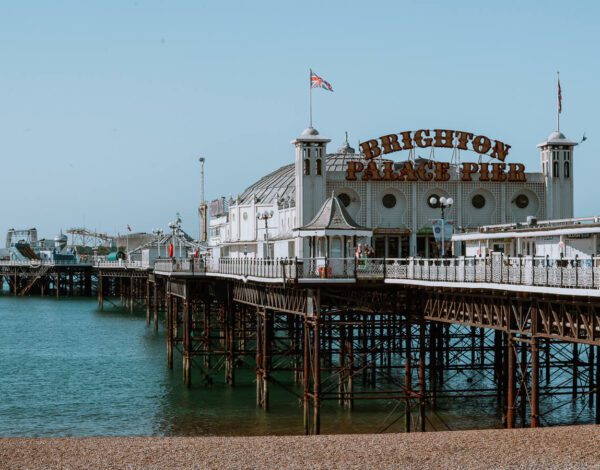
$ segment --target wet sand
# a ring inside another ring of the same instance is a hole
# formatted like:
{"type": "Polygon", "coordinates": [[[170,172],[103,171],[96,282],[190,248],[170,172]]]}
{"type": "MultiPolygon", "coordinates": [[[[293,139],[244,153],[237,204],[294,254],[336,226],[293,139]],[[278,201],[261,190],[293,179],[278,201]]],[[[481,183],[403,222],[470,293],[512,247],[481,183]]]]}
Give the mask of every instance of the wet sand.
{"type": "Polygon", "coordinates": [[[233,437],[183,437],[169,438],[147,437],[109,438],[0,438],[0,469],[75,468],[92,468],[161,469],[165,468],[234,469],[284,468],[289,469],[397,469],[454,468],[466,469],[479,468],[600,468],[600,426],[571,426],[537,429],[464,431],[374,435],[336,435],[309,437],[299,436],[233,437]]]}

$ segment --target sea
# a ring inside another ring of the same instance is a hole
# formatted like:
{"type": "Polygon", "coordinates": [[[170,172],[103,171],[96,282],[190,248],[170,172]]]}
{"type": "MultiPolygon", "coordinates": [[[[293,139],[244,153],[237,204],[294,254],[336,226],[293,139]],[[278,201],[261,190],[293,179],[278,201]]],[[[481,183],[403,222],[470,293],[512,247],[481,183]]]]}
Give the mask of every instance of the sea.
{"type": "MultiPolygon", "coordinates": [[[[256,407],[255,373],[251,366],[236,371],[236,386],[226,385],[223,373],[216,374],[210,385],[195,374],[192,388],[183,385],[180,355],[175,354],[173,371],[167,368],[165,331],[162,323],[158,332],[146,325],[144,311],[132,312],[112,305],[99,312],[95,298],[14,297],[5,292],[0,297],[0,437],[130,436],[185,436],[284,435],[303,434],[302,405],[297,396],[276,385],[270,386],[270,411],[256,407]]],[[[352,411],[342,409],[335,401],[323,402],[321,433],[371,433],[404,431],[403,405],[395,400],[357,401],[352,411]]],[[[445,430],[501,427],[496,399],[450,399],[439,401],[438,409],[427,413],[427,430],[445,430]]],[[[569,403],[564,401],[544,402],[542,406],[559,408],[550,424],[593,422],[592,411],[582,402],[569,403]]],[[[287,387],[294,387],[290,377],[282,376],[279,380],[288,380],[287,387]]],[[[464,377],[465,383],[477,383],[475,374],[471,379],[464,377]]]]}

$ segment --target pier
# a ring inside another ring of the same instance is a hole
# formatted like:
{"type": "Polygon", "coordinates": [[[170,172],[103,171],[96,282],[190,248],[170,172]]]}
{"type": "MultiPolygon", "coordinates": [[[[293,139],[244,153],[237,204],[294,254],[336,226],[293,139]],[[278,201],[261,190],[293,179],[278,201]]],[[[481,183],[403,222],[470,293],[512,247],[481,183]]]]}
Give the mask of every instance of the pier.
{"type": "Polygon", "coordinates": [[[166,326],[166,367],[174,368],[175,349],[181,353],[184,384],[191,386],[193,380],[208,384],[216,374],[224,374],[225,382],[234,387],[236,369],[245,365],[256,369],[256,405],[268,412],[270,388],[277,385],[295,395],[302,404],[304,434],[320,434],[321,404],[330,400],[351,411],[357,400],[395,400],[406,432],[438,429],[428,416],[444,398],[495,399],[501,423],[507,428],[552,425],[553,406],[546,409],[540,403],[547,397],[567,396],[586,402],[600,424],[600,259],[576,260],[523,257],[510,258],[500,255],[486,258],[410,259],[201,259],[158,259],[152,267],[126,261],[97,263],[99,308],[110,298],[119,298],[131,308],[145,306],[147,322],[158,329],[161,316],[166,326]],[[464,371],[477,371],[477,384],[464,383],[464,371]]]}
{"type": "Polygon", "coordinates": [[[405,432],[444,429],[432,417],[440,401],[451,398],[466,400],[491,400],[496,404],[499,421],[506,428],[553,425],[554,405],[550,406],[552,397],[565,397],[583,403],[600,423],[600,258],[555,260],[544,257],[507,257],[500,254],[483,258],[406,259],[252,258],[163,258],[150,263],[123,260],[74,263],[0,261],[0,271],[14,295],[87,296],[97,294],[99,310],[120,305],[131,311],[145,309],[147,324],[157,330],[163,321],[166,329],[166,366],[172,370],[179,350],[184,383],[210,384],[219,373],[230,386],[236,385],[236,369],[247,366],[256,370],[256,405],[266,411],[270,410],[270,388],[280,387],[297,397],[302,409],[304,434],[320,434],[322,402],[331,401],[350,411],[362,400],[387,400],[397,403],[395,420],[382,424],[381,432],[401,421],[405,432]],[[477,375],[472,384],[464,379],[466,373],[477,375]]]}

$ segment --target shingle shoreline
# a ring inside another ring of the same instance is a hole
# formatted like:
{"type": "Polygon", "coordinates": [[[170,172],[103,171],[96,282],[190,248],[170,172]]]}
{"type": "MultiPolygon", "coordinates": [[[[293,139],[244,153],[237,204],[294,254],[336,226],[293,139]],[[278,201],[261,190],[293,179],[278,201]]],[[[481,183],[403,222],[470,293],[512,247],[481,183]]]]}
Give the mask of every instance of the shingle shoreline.
{"type": "Polygon", "coordinates": [[[570,426],[536,429],[459,431],[401,434],[360,435],[228,437],[134,437],[52,438],[0,438],[0,469],[72,468],[129,469],[197,468],[202,469],[257,469],[261,468],[312,469],[403,469],[448,468],[600,468],[600,426],[570,426]]]}

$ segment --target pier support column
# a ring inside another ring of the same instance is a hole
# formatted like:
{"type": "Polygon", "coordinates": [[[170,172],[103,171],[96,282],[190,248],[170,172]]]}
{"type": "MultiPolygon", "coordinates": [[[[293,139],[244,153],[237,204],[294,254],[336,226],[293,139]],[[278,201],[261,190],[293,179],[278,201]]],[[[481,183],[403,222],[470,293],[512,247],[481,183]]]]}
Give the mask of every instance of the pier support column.
{"type": "Polygon", "coordinates": [[[146,307],[146,325],[149,326],[150,324],[151,306],[150,285],[150,281],[146,279],[146,295],[145,299],[146,307]]]}
{"type": "Polygon", "coordinates": [[[98,306],[101,312],[102,310],[103,312],[103,300],[104,290],[103,277],[101,273],[98,276],[98,288],[97,286],[98,292],[98,306]]]}
{"type": "Polygon", "coordinates": [[[425,343],[426,325],[424,320],[421,316],[419,326],[419,373],[418,377],[419,381],[419,417],[420,431],[425,432],[426,419],[425,412],[426,399],[425,372],[426,354],[425,343]]]}
{"type": "Polygon", "coordinates": [[[313,375],[314,373],[313,382],[313,435],[320,435],[320,399],[321,385],[320,374],[321,370],[320,357],[320,323],[318,318],[316,318],[313,327],[313,375]]]}
{"type": "Polygon", "coordinates": [[[166,301],[167,306],[165,318],[166,322],[166,331],[167,353],[167,366],[169,369],[173,369],[173,317],[172,313],[173,307],[173,296],[167,293],[166,301]]]}
{"type": "Polygon", "coordinates": [[[224,326],[225,330],[225,348],[226,354],[225,361],[225,379],[227,384],[231,386],[235,385],[235,363],[236,359],[235,326],[235,311],[233,303],[231,285],[228,284],[226,292],[226,297],[224,306],[225,310],[224,326]]]}
{"type": "Polygon", "coordinates": [[[516,363],[513,335],[510,331],[507,335],[507,343],[506,347],[507,353],[507,376],[506,380],[507,386],[506,394],[507,398],[507,408],[506,417],[507,415],[506,425],[508,429],[513,429],[515,424],[515,361],[516,363]]]}
{"type": "Polygon", "coordinates": [[[186,298],[183,302],[183,373],[184,383],[189,389],[191,386],[192,355],[192,317],[189,305],[189,300],[186,298]]]}
{"type": "Polygon", "coordinates": [[[158,288],[157,281],[155,281],[153,285],[153,310],[154,330],[158,332],[158,306],[159,308],[158,301],[158,288]]]}
{"type": "MultiPolygon", "coordinates": [[[[596,360],[595,367],[596,371],[595,376],[596,374],[595,389],[595,424],[600,424],[600,346],[595,346],[596,350],[596,360]]],[[[589,347],[594,347],[593,345],[589,347]]],[[[590,400],[592,399],[590,396],[590,400]]]]}
{"type": "Polygon", "coordinates": [[[264,362],[263,363],[264,341],[264,329],[263,325],[264,321],[264,312],[257,308],[256,313],[256,355],[255,359],[256,365],[256,398],[258,407],[263,407],[264,402],[263,391],[264,390],[262,382],[264,377],[262,369],[264,362]]]}
{"type": "Polygon", "coordinates": [[[412,366],[411,362],[412,356],[412,328],[409,317],[405,317],[405,324],[406,331],[405,338],[405,393],[406,397],[405,404],[405,432],[411,432],[411,401],[410,399],[412,395],[412,366]]]}
{"type": "Polygon", "coordinates": [[[531,344],[531,400],[530,409],[531,413],[530,422],[530,427],[534,428],[539,427],[540,423],[539,418],[539,339],[533,336],[531,344]]]}

